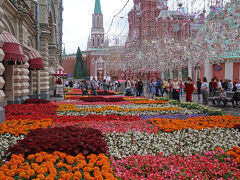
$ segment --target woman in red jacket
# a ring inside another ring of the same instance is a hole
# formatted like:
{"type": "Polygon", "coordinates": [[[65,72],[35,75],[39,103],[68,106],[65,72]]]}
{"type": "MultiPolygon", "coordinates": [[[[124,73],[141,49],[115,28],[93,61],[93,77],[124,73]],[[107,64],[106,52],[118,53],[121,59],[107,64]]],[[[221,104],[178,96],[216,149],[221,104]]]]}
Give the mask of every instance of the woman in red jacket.
{"type": "Polygon", "coordinates": [[[185,83],[186,99],[186,102],[191,102],[192,100],[192,94],[194,90],[193,82],[192,82],[190,77],[188,77],[187,81],[185,83]]]}

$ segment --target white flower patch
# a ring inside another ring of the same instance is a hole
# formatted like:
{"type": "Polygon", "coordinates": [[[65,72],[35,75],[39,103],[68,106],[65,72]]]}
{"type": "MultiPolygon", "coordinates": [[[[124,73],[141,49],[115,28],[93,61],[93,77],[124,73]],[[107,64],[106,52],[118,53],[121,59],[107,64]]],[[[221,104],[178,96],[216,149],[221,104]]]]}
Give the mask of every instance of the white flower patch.
{"type": "Polygon", "coordinates": [[[237,130],[231,129],[216,128],[214,129],[204,129],[199,131],[192,129],[177,131],[170,133],[163,132],[158,135],[151,134],[138,132],[116,133],[105,134],[106,140],[108,144],[110,154],[115,158],[123,158],[127,156],[139,154],[144,155],[151,154],[155,155],[163,152],[164,155],[169,156],[172,154],[179,155],[185,155],[183,156],[198,154],[204,154],[204,152],[213,150],[217,147],[221,147],[226,150],[239,143],[240,143],[240,134],[237,130]]]}
{"type": "MultiPolygon", "coordinates": [[[[179,107],[175,105],[165,104],[167,105],[159,104],[142,104],[144,105],[138,104],[130,104],[126,105],[113,105],[113,107],[119,107],[123,109],[133,109],[133,111],[127,111],[129,112],[123,111],[106,110],[102,112],[84,111],[75,112],[73,111],[67,111],[63,112],[59,111],[58,110],[57,115],[69,115],[73,116],[84,115],[89,115],[93,114],[98,115],[133,115],[131,116],[138,115],[157,115],[176,114],[187,114],[185,115],[197,114],[201,112],[200,110],[190,110],[186,108],[181,108],[184,110],[180,110],[160,111],[152,111],[148,110],[144,111],[134,111],[134,109],[145,108],[162,108],[166,107],[171,108],[175,108],[173,107],[179,108],[179,107]]],[[[76,105],[76,108],[79,109],[92,109],[101,108],[107,105],[76,105]]]]}
{"type": "Polygon", "coordinates": [[[0,134],[0,158],[2,161],[5,157],[5,154],[9,147],[17,143],[17,140],[21,140],[24,139],[24,135],[21,135],[17,137],[11,134],[7,133],[3,134],[0,134]]]}

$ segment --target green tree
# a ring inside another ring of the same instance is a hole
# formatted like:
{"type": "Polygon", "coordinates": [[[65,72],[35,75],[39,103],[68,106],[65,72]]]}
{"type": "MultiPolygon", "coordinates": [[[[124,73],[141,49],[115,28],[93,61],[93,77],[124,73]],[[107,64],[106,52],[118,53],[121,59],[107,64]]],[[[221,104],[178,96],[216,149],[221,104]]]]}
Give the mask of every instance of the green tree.
{"type": "Polygon", "coordinates": [[[79,79],[83,78],[83,65],[84,67],[83,63],[82,54],[80,49],[78,46],[77,55],[77,61],[74,67],[74,77],[75,79],[79,79]]]}

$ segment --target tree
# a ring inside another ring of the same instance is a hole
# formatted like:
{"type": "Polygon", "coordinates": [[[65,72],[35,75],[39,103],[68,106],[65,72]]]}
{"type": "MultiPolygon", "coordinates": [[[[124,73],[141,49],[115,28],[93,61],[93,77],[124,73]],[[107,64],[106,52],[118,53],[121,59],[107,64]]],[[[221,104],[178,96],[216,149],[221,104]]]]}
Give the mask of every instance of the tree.
{"type": "Polygon", "coordinates": [[[77,61],[74,68],[74,78],[76,79],[80,79],[84,78],[88,76],[86,65],[83,61],[82,54],[80,49],[78,46],[77,55],[77,61]]]}

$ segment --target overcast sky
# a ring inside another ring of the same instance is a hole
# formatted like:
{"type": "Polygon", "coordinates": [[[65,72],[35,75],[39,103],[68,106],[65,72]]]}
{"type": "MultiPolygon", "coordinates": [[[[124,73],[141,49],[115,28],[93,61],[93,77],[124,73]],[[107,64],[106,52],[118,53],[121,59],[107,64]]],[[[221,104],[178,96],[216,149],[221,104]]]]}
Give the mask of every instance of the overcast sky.
{"type": "MultiPolygon", "coordinates": [[[[77,50],[78,45],[81,49],[81,50],[85,50],[87,46],[87,41],[91,31],[92,19],[92,15],[94,11],[94,8],[95,0],[63,0],[64,11],[63,12],[63,42],[65,46],[67,54],[68,53],[72,53],[77,51],[77,50]]],[[[128,0],[101,0],[102,14],[103,12],[104,18],[104,22],[105,32],[107,31],[110,25],[113,16],[118,13],[127,1],[128,0]]],[[[130,0],[130,2],[127,8],[129,9],[129,8],[133,6],[132,0],[130,0]]]]}
{"type": "MultiPolygon", "coordinates": [[[[82,50],[86,50],[88,37],[91,32],[92,19],[92,15],[94,11],[95,0],[63,0],[64,11],[63,12],[63,42],[65,46],[67,53],[72,53],[77,51],[78,45],[82,50]]],[[[104,23],[105,33],[106,33],[111,23],[112,17],[120,11],[128,0],[101,0],[101,5],[102,11],[104,18],[104,23]]],[[[133,0],[130,1],[119,17],[115,19],[109,35],[117,34],[126,35],[128,31],[127,14],[133,6],[133,0]],[[119,18],[123,16],[125,18],[119,18]]],[[[174,6],[174,9],[178,8],[177,2],[182,2],[184,7],[189,7],[187,11],[191,11],[195,12],[198,10],[202,11],[204,8],[204,1],[206,6],[210,6],[209,2],[212,0],[168,0],[168,4],[171,10],[174,6]]],[[[114,37],[113,36],[108,38],[113,41],[114,37]]],[[[224,0],[225,2],[231,0],[224,0]]],[[[119,39],[123,40],[124,38],[119,39]]]]}

